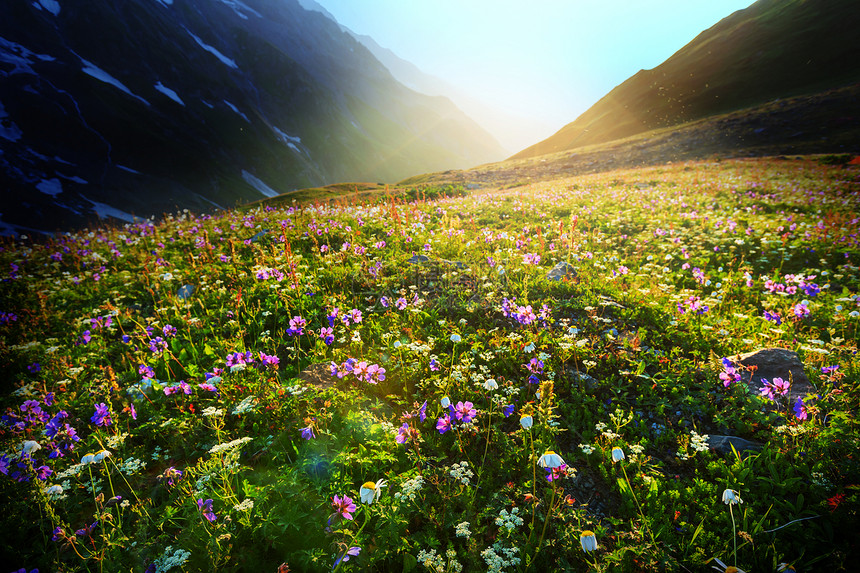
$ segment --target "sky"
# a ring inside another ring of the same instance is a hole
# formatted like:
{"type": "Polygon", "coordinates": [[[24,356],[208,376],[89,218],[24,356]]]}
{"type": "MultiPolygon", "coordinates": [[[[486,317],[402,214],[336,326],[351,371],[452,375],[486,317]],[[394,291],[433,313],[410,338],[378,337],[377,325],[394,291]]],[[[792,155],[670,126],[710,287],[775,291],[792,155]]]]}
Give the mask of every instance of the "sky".
{"type": "Polygon", "coordinates": [[[371,36],[377,43],[463,92],[450,96],[467,114],[488,116],[475,118],[507,147],[516,146],[515,152],[548,136],[576,118],[617,85],[640,70],[654,68],[702,32],[735,11],[753,4],[750,0],[340,0],[316,0],[342,24],[356,33],[371,36]],[[487,126],[487,122],[509,123],[507,132],[517,126],[521,136],[501,135],[506,126],[487,126]]]}

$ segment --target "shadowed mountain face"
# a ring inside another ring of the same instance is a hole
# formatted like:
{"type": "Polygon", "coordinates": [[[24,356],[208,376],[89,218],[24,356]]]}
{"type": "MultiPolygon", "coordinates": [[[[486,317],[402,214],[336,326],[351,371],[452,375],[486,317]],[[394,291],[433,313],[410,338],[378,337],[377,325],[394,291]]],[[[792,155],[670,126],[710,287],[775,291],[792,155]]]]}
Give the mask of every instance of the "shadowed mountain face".
{"type": "Polygon", "coordinates": [[[322,14],[305,10],[294,0],[123,0],[92,2],[10,0],[0,8],[0,231],[69,228],[103,215],[130,220],[132,215],[149,216],[184,208],[204,210],[300,188],[346,180],[394,181],[417,173],[466,167],[502,158],[503,152],[496,142],[445,98],[420,95],[397,83],[369,51],[322,14]]]}
{"type": "Polygon", "coordinates": [[[672,126],[769,102],[775,99],[821,92],[860,81],[860,4],[854,0],[760,0],[747,9],[734,13],[700,35],[655,69],[640,71],[613,90],[578,118],[551,137],[517,154],[513,158],[526,158],[615,140],[653,129],[672,126]]]}

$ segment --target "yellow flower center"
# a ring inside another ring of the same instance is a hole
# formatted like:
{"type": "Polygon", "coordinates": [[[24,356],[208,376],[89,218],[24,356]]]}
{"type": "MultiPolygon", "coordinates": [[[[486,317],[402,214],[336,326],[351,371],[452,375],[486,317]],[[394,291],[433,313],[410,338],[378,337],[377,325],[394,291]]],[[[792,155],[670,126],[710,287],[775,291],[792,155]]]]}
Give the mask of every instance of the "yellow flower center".
{"type": "Polygon", "coordinates": [[[590,537],[594,536],[594,533],[592,531],[588,530],[584,530],[581,535],[581,537],[590,537]]]}
{"type": "Polygon", "coordinates": [[[725,573],[736,573],[739,571],[737,567],[732,566],[728,566],[725,571],[725,573]]]}
{"type": "Polygon", "coordinates": [[[362,487],[363,488],[374,490],[376,489],[376,486],[374,482],[367,482],[363,484],[362,487]]]}
{"type": "Polygon", "coordinates": [[[547,450],[544,455],[555,455],[555,452],[551,450],[547,450]]]}

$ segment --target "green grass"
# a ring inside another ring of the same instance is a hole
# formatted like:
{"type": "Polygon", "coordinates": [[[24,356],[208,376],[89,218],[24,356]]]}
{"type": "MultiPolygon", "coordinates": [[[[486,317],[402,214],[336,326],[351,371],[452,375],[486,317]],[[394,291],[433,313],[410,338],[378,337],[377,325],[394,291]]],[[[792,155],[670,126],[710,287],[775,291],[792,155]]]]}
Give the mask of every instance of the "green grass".
{"type": "Polygon", "coordinates": [[[858,327],[860,320],[857,171],[827,161],[745,160],[652,167],[465,193],[462,188],[345,184],[281,197],[215,216],[174,215],[161,223],[89,230],[43,242],[7,241],[0,252],[0,355],[3,359],[0,494],[3,504],[0,562],[43,571],[276,571],[283,562],[295,571],[548,571],[705,571],[718,559],[747,571],[773,571],[784,561],[804,571],[850,571],[855,567],[858,518],[858,327]],[[768,346],[797,350],[815,390],[799,404],[767,399],[742,379],[726,386],[724,358],[768,346]],[[759,443],[758,452],[722,453],[706,446],[709,435],[732,435],[759,443]],[[549,449],[559,454],[567,466],[552,482],[540,462],[549,449]],[[444,432],[445,396],[467,420],[444,432]],[[574,270],[561,282],[547,281],[546,272],[563,260],[574,270]],[[360,502],[362,486],[387,481],[369,505],[360,502]],[[579,541],[585,530],[595,534],[597,551],[584,552],[579,541]],[[721,499],[725,489],[737,491],[744,504],[729,507],[721,499]],[[333,496],[354,500],[337,515],[333,496]],[[111,457],[82,464],[102,449],[111,457]]]}

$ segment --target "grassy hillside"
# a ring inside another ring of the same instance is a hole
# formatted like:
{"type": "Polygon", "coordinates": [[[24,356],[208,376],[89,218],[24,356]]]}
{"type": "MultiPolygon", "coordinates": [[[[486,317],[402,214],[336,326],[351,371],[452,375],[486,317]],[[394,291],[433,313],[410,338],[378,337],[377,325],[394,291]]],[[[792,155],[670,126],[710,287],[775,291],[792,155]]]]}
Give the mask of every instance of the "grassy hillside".
{"type": "Polygon", "coordinates": [[[719,560],[747,571],[772,571],[783,561],[802,571],[851,571],[856,567],[859,493],[860,266],[858,169],[810,160],[743,160],[651,167],[454,194],[398,195],[372,184],[344,186],[376,197],[320,202],[333,188],[293,204],[288,195],[248,209],[201,217],[184,213],[156,223],[90,230],[39,243],[25,239],[0,243],[0,356],[3,366],[0,427],[0,563],[45,571],[549,571],[704,571],[719,560]],[[767,347],[797,352],[801,368],[763,382],[736,355],[767,347]]]}
{"type": "Polygon", "coordinates": [[[855,32],[860,24],[860,4],[851,0],[760,0],[748,8],[735,13],[704,32],[655,69],[639,72],[614,89],[578,118],[551,137],[517,154],[514,158],[536,156],[610,141],[653,129],[667,127],[788,97],[815,93],[860,81],[860,36],[855,32]]]}

